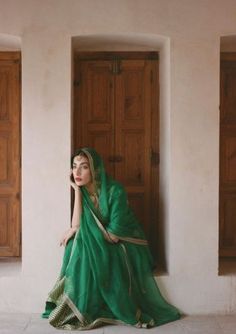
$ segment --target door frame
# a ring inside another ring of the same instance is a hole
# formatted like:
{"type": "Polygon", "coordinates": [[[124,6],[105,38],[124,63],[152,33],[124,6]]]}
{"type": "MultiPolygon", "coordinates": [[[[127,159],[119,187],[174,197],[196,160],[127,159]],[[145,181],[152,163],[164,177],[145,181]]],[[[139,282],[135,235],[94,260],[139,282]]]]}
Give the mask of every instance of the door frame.
{"type": "MultiPolygon", "coordinates": [[[[159,140],[160,134],[159,125],[160,121],[159,98],[159,52],[157,51],[74,51],[73,71],[73,75],[76,70],[76,63],[85,60],[130,60],[147,59],[156,61],[157,66],[156,71],[157,72],[152,79],[155,83],[152,87],[152,91],[151,93],[153,98],[151,104],[151,114],[156,116],[155,122],[152,122],[151,135],[151,145],[150,152],[151,166],[150,175],[152,183],[156,186],[156,191],[154,195],[153,190],[151,195],[153,206],[151,210],[154,213],[151,219],[157,223],[153,224],[150,224],[150,229],[148,237],[153,239],[151,243],[154,245],[151,247],[157,249],[153,254],[159,266],[160,266],[165,270],[166,265],[165,262],[165,246],[164,229],[163,222],[160,222],[160,218],[159,209],[160,205],[159,192],[159,182],[160,172],[159,168],[160,158],[159,140]],[[156,256],[156,252],[158,253],[158,257],[156,256]],[[155,87],[158,88],[156,91],[155,87]]],[[[72,125],[72,152],[74,149],[74,142],[73,137],[74,130],[72,125]]],[[[73,80],[74,88],[81,83],[79,81],[73,80]]],[[[72,123],[75,118],[73,113],[72,118],[72,123]]]]}

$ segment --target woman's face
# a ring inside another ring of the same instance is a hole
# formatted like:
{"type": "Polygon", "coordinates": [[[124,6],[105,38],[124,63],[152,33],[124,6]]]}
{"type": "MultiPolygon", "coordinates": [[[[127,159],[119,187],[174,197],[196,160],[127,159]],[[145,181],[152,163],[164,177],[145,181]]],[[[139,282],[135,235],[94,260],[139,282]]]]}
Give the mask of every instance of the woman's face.
{"type": "Polygon", "coordinates": [[[75,182],[78,186],[84,186],[88,185],[92,182],[92,178],[90,168],[88,159],[86,157],[78,155],[79,156],[74,157],[73,162],[72,169],[73,175],[75,182]]]}

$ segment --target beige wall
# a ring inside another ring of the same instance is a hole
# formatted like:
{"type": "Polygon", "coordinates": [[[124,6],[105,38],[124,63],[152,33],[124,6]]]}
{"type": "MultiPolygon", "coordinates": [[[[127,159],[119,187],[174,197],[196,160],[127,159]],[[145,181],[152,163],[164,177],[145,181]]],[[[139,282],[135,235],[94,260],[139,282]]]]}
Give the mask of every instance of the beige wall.
{"type": "Polygon", "coordinates": [[[171,302],[175,304],[185,313],[236,312],[236,277],[218,277],[218,241],[219,105],[219,64],[220,36],[236,34],[236,2],[227,0],[181,0],[142,0],[80,0],[37,0],[7,1],[0,0],[0,49],[6,47],[5,36],[10,34],[8,47],[13,49],[18,42],[22,52],[22,155],[22,205],[23,251],[22,262],[0,262],[0,311],[42,312],[47,293],[57,277],[60,268],[63,251],[58,245],[61,234],[69,225],[70,209],[70,192],[68,180],[71,128],[71,37],[76,36],[76,47],[84,49],[136,49],[140,50],[147,49],[160,50],[161,58],[161,192],[163,200],[162,212],[165,217],[169,274],[157,278],[161,288],[171,302]]]}

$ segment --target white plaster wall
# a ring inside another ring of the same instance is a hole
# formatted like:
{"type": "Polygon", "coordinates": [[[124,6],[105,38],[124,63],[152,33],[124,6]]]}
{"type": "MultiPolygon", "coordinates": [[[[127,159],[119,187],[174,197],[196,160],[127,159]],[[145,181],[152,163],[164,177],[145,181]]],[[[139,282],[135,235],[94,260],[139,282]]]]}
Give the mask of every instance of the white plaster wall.
{"type": "Polygon", "coordinates": [[[23,245],[22,262],[0,263],[0,311],[42,312],[48,290],[52,287],[59,272],[63,251],[58,245],[59,237],[69,224],[70,210],[70,192],[68,181],[71,129],[71,38],[78,35],[79,42],[101,48],[101,43],[123,45],[133,39],[140,49],[151,48],[161,50],[161,150],[161,189],[163,196],[167,230],[169,275],[159,277],[158,282],[165,295],[185,313],[224,313],[236,311],[236,277],[218,277],[218,199],[219,133],[219,62],[220,36],[236,35],[236,2],[232,0],[169,0],[99,0],[45,0],[41,1],[31,0],[0,0],[0,33],[20,37],[22,52],[22,209],[23,245]]]}
{"type": "Polygon", "coordinates": [[[0,51],[20,51],[21,47],[21,38],[18,36],[11,35],[7,34],[4,34],[0,33],[0,51]]]}

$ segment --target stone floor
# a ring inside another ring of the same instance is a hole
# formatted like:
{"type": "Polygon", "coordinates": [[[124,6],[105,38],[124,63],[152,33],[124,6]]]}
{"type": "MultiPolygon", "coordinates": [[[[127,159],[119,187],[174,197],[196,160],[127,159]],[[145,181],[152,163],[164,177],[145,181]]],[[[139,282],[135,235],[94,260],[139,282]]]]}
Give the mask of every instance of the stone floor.
{"type": "MultiPolygon", "coordinates": [[[[140,333],[171,334],[236,334],[236,315],[219,316],[213,315],[211,316],[188,316],[184,317],[180,320],[158,327],[150,329],[138,329],[127,326],[106,326],[88,331],[84,331],[81,333],[100,334],[111,334],[120,333],[124,334],[133,333],[142,334],[140,333]]],[[[58,330],[49,325],[47,319],[41,319],[39,314],[20,314],[0,313],[0,334],[39,334],[68,333],[70,331],[58,330]]]]}

